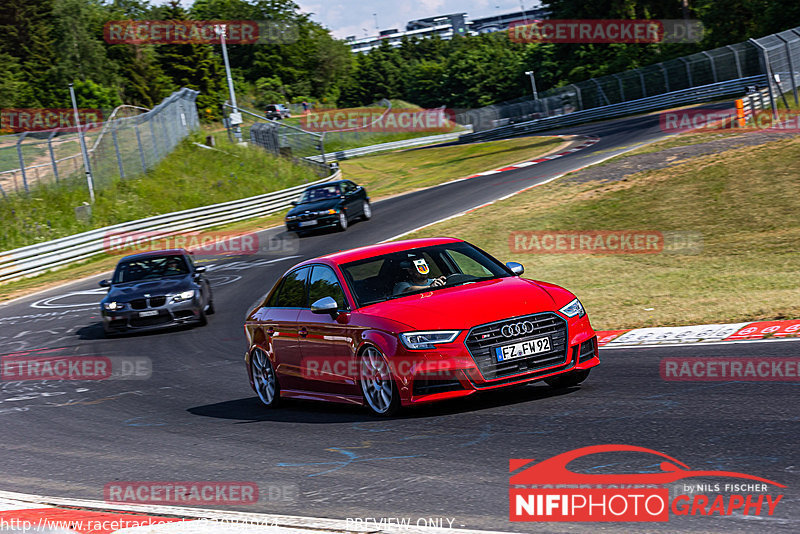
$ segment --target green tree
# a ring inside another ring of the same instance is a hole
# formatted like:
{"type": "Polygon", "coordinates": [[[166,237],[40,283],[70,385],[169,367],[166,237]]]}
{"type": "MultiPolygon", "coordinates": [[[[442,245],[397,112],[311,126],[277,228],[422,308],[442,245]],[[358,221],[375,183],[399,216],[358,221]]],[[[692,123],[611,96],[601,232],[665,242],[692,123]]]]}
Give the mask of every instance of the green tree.
{"type": "MultiPolygon", "coordinates": [[[[211,110],[210,113],[201,112],[201,117],[217,119],[221,117],[222,105],[225,100],[224,68],[219,57],[214,52],[213,45],[205,44],[165,44],[157,46],[158,59],[162,70],[172,83],[172,89],[186,87],[200,92],[197,98],[197,105],[202,110],[211,110]]],[[[178,0],[172,1],[161,9],[162,17],[166,20],[188,20],[188,14],[181,6],[178,0]]]]}

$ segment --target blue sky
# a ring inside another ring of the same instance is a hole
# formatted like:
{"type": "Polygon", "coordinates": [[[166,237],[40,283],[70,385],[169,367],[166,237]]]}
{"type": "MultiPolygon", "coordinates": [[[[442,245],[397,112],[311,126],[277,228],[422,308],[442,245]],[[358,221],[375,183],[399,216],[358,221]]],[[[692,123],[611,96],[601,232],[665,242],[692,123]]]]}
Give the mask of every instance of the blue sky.
{"type": "MultiPolygon", "coordinates": [[[[520,0],[295,0],[303,12],[314,14],[312,18],[331,30],[334,36],[338,38],[354,35],[360,38],[365,36],[365,29],[369,35],[377,35],[374,12],[376,14],[380,30],[392,28],[405,29],[406,22],[410,20],[451,13],[466,12],[470,18],[489,16],[520,10],[520,0]]],[[[538,6],[540,2],[533,0],[523,0],[525,10],[538,6]]]]}
{"type": "MultiPolygon", "coordinates": [[[[524,10],[540,6],[540,0],[482,0],[294,0],[300,7],[302,12],[313,14],[312,19],[331,30],[334,37],[342,39],[353,34],[359,38],[368,35],[376,35],[376,16],[380,30],[392,28],[404,30],[407,22],[415,19],[460,12],[467,12],[469,19],[519,11],[524,4],[524,10]]],[[[192,4],[192,0],[181,0],[181,4],[188,7],[192,4]]],[[[158,3],[167,3],[168,0],[154,0],[158,3]]]]}

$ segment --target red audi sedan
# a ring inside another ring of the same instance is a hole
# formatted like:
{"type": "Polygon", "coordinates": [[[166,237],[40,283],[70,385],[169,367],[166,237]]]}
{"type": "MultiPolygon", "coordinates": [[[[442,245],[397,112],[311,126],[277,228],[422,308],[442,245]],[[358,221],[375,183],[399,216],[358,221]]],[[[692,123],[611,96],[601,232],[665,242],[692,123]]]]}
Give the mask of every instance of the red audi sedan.
{"type": "Polygon", "coordinates": [[[599,364],[597,339],[582,304],[570,291],[555,285],[522,278],[523,266],[514,262],[505,265],[472,244],[451,237],[392,242],[340,252],[302,262],[289,270],[247,317],[245,327],[249,348],[245,357],[250,382],[262,404],[272,407],[282,398],[296,398],[366,405],[376,415],[389,415],[406,406],[469,395],[479,391],[501,388],[542,380],[554,387],[573,387],[586,379],[591,368],[599,364]]]}

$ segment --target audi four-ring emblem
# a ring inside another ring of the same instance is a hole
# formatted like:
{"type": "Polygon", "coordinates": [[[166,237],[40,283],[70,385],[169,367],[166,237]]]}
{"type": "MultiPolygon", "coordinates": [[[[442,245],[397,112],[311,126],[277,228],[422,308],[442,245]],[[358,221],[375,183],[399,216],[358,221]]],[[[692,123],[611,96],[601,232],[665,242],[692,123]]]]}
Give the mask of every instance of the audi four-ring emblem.
{"type": "Polygon", "coordinates": [[[515,323],[511,323],[504,325],[501,329],[501,334],[505,337],[513,337],[525,334],[533,333],[535,328],[533,323],[530,321],[523,321],[515,323]]]}

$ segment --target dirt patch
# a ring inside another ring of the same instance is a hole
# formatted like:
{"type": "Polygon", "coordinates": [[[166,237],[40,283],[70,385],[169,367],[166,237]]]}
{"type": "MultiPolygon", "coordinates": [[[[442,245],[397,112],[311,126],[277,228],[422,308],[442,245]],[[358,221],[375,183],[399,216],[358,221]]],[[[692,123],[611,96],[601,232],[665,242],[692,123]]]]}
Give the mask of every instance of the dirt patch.
{"type": "Polygon", "coordinates": [[[597,181],[606,182],[618,181],[629,175],[648,170],[657,170],[681,164],[692,158],[720,153],[738,148],[762,145],[773,141],[790,138],[797,136],[795,132],[751,132],[744,134],[715,140],[707,142],[669,148],[657,152],[624,156],[615,161],[611,161],[601,165],[592,166],[566,176],[564,181],[579,182],[597,181]]]}

